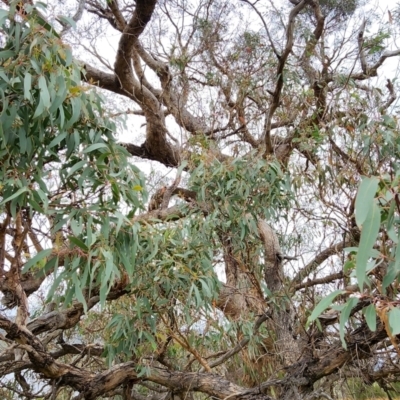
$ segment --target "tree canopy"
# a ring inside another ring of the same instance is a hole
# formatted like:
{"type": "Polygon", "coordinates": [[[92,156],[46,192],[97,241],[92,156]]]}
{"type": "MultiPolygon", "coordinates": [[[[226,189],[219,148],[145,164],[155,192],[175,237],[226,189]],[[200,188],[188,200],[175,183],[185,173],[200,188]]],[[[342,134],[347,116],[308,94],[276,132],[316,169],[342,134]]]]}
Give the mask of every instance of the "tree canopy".
{"type": "Polygon", "coordinates": [[[41,2],[4,0],[0,13],[0,366],[0,395],[5,399],[113,399],[156,400],[208,398],[244,400],[395,397],[400,385],[400,320],[399,295],[400,249],[400,128],[398,118],[398,44],[400,5],[384,10],[368,0],[228,0],[89,0],[41,2]]]}

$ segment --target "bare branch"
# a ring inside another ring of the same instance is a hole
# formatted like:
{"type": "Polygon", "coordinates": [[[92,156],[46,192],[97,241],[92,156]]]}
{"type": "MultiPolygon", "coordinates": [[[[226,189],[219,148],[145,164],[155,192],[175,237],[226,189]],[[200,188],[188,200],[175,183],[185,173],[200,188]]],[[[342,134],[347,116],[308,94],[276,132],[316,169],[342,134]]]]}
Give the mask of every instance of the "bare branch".
{"type": "MultiPolygon", "coordinates": [[[[223,363],[234,355],[241,351],[248,344],[250,340],[250,336],[247,336],[242,339],[234,348],[228,351],[219,358],[209,364],[209,368],[213,368],[223,363]]],[[[254,326],[253,331],[253,335],[256,335],[259,329],[263,322],[265,322],[270,316],[266,314],[264,314],[258,318],[254,326]]],[[[200,372],[204,372],[203,368],[200,372]]]]}
{"type": "Polygon", "coordinates": [[[350,246],[352,243],[347,241],[345,242],[342,241],[331,246],[320,252],[314,259],[301,269],[295,276],[292,281],[292,285],[299,285],[302,281],[304,279],[317,269],[323,262],[333,255],[338,254],[346,247],[350,246]]]}
{"type": "Polygon", "coordinates": [[[382,105],[379,110],[380,110],[381,114],[384,114],[388,108],[392,105],[395,100],[396,100],[397,96],[394,90],[394,87],[392,81],[389,79],[387,79],[387,82],[386,86],[388,89],[389,93],[389,97],[386,102],[382,105]]]}
{"type": "MultiPolygon", "coordinates": [[[[78,3],[78,7],[76,13],[70,18],[75,22],[77,22],[82,18],[86,3],[86,0],[79,0],[78,3]]],[[[71,25],[69,24],[67,24],[63,21],[59,19],[56,20],[63,26],[63,28],[61,34],[62,35],[64,34],[71,29],[71,25]]]]}
{"type": "Polygon", "coordinates": [[[280,103],[280,99],[284,81],[283,73],[286,62],[293,46],[293,37],[295,18],[306,5],[306,1],[303,0],[291,10],[289,17],[286,33],[286,43],[285,48],[279,60],[276,75],[277,81],[273,95],[272,102],[266,116],[264,132],[265,147],[266,145],[265,155],[272,154],[273,152],[273,147],[271,137],[271,129],[273,116],[280,103]]]}
{"type": "Polygon", "coordinates": [[[367,61],[366,63],[364,44],[364,34],[366,25],[366,21],[365,18],[363,22],[361,25],[357,38],[358,40],[359,54],[362,70],[364,74],[368,74],[367,61]]]}
{"type": "Polygon", "coordinates": [[[294,290],[297,291],[301,289],[311,287],[316,285],[329,283],[335,280],[342,279],[344,275],[342,271],[337,273],[331,274],[323,278],[316,279],[312,280],[308,280],[305,282],[298,284],[294,285],[294,290]]]}

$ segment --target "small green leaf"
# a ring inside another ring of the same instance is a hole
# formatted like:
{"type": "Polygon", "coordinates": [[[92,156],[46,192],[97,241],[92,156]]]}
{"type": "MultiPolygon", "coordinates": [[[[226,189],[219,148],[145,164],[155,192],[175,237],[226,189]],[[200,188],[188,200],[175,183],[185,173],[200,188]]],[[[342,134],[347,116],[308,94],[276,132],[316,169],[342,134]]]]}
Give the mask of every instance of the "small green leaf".
{"type": "Polygon", "coordinates": [[[345,328],[345,324],[346,324],[350,316],[352,309],[356,306],[359,301],[360,300],[356,297],[352,297],[347,300],[347,301],[342,310],[340,316],[340,337],[342,344],[345,349],[347,349],[347,345],[344,339],[345,328]]]}
{"type": "Polygon", "coordinates": [[[30,73],[28,72],[25,73],[24,82],[24,98],[31,101],[32,99],[31,92],[30,94],[31,87],[32,77],[30,73]]]}
{"type": "Polygon", "coordinates": [[[85,149],[84,148],[83,153],[88,153],[101,148],[105,148],[108,149],[108,146],[106,144],[102,143],[96,143],[89,146],[85,149]]]}
{"type": "Polygon", "coordinates": [[[344,291],[342,290],[336,290],[321,300],[315,308],[310,316],[307,321],[306,327],[307,327],[311,324],[310,323],[317,319],[319,315],[323,313],[328,307],[330,307],[334,299],[339,295],[344,293],[344,291]]]}
{"type": "Polygon", "coordinates": [[[81,114],[81,110],[82,104],[81,99],[78,97],[74,97],[70,99],[70,101],[72,108],[72,115],[68,120],[66,124],[66,129],[68,129],[74,125],[79,119],[81,114]]]}
{"type": "Polygon", "coordinates": [[[68,239],[74,244],[79,247],[86,252],[90,251],[89,250],[87,246],[79,239],[73,236],[68,236],[68,239]]]}
{"type": "Polygon", "coordinates": [[[34,12],[37,22],[44,28],[53,35],[59,39],[60,39],[60,36],[58,34],[49,23],[42,18],[37,12],[34,12]]]}
{"type": "Polygon", "coordinates": [[[376,310],[374,304],[370,304],[369,306],[364,309],[364,313],[367,324],[370,330],[374,332],[375,330],[376,332],[376,310]]]}
{"type": "Polygon", "coordinates": [[[73,279],[75,287],[75,295],[77,300],[81,303],[82,303],[84,310],[85,314],[87,311],[87,305],[85,297],[84,297],[78,277],[75,273],[73,276],[73,279]]]}
{"type": "Polygon", "coordinates": [[[30,190],[26,187],[23,187],[21,188],[13,194],[7,198],[3,200],[0,204],[1,205],[2,205],[8,202],[17,197],[21,194],[30,190]]]}
{"type": "Polygon", "coordinates": [[[67,134],[66,132],[63,132],[59,134],[49,143],[48,148],[51,148],[57,145],[63,140],[66,138],[67,134]]]}
{"type": "Polygon", "coordinates": [[[75,29],[76,27],[76,23],[72,18],[65,16],[59,15],[57,18],[62,24],[66,26],[69,25],[73,28],[75,29]]]}
{"type": "Polygon", "coordinates": [[[68,177],[74,174],[77,170],[81,168],[86,164],[86,160],[81,160],[72,166],[67,175],[67,177],[68,177]]]}
{"type": "Polygon", "coordinates": [[[38,117],[43,113],[44,109],[44,104],[42,98],[40,98],[39,103],[37,107],[33,116],[33,120],[34,119],[38,117]]]}
{"type": "Polygon", "coordinates": [[[52,249],[46,249],[44,250],[43,250],[38,253],[33,257],[26,262],[22,270],[22,273],[26,273],[31,267],[40,261],[47,257],[52,253],[52,249]]]}

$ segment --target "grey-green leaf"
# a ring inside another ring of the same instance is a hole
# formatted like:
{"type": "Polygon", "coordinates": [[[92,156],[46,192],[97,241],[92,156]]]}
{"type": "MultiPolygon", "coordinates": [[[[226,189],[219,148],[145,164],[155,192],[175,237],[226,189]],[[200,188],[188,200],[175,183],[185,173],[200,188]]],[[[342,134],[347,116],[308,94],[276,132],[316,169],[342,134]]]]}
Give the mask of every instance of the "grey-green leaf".
{"type": "Polygon", "coordinates": [[[376,201],[373,201],[371,209],[364,223],[362,228],[360,241],[359,248],[357,255],[356,264],[356,276],[361,291],[366,280],[366,273],[367,263],[379,232],[380,224],[380,210],[378,205],[376,201]]]}
{"type": "Polygon", "coordinates": [[[1,205],[6,203],[17,197],[21,194],[30,190],[26,187],[23,187],[21,188],[13,194],[7,198],[3,200],[0,204],[1,205]]]}
{"type": "Polygon", "coordinates": [[[396,335],[400,334],[400,309],[396,307],[389,311],[389,323],[391,330],[392,335],[396,335]]]}
{"type": "Polygon", "coordinates": [[[85,149],[84,149],[83,153],[88,153],[101,148],[106,148],[107,150],[108,146],[104,143],[96,143],[89,146],[85,149]]]}
{"type": "Polygon", "coordinates": [[[38,85],[40,89],[40,96],[43,103],[43,105],[46,109],[50,107],[50,95],[47,86],[46,80],[44,76],[42,75],[41,75],[38,80],[38,85]]]}
{"type": "Polygon", "coordinates": [[[344,337],[345,329],[345,325],[349,318],[352,310],[357,304],[360,300],[356,297],[352,297],[347,300],[347,301],[344,307],[341,312],[340,317],[340,337],[342,344],[345,349],[347,349],[347,346],[344,337]]]}
{"type": "Polygon", "coordinates": [[[336,290],[321,300],[315,308],[309,318],[308,318],[306,326],[310,326],[308,325],[316,319],[317,319],[319,315],[325,311],[328,307],[330,307],[334,299],[339,295],[344,293],[344,291],[342,290],[336,290]]]}
{"type": "Polygon", "coordinates": [[[374,304],[370,304],[367,308],[366,306],[364,313],[366,321],[368,326],[371,331],[376,331],[376,312],[374,304]]]}
{"type": "Polygon", "coordinates": [[[26,273],[31,267],[43,259],[47,257],[52,253],[52,249],[46,249],[44,250],[43,250],[38,253],[33,257],[26,262],[23,268],[22,273],[26,273]]]}
{"type": "Polygon", "coordinates": [[[374,198],[378,187],[379,181],[377,177],[367,178],[369,177],[364,177],[359,187],[356,199],[355,206],[355,212],[356,222],[359,227],[363,224],[367,217],[372,207],[374,198]]]}
{"type": "Polygon", "coordinates": [[[24,79],[24,98],[31,101],[32,97],[30,92],[31,88],[32,77],[31,74],[29,72],[26,72],[24,79]]]}

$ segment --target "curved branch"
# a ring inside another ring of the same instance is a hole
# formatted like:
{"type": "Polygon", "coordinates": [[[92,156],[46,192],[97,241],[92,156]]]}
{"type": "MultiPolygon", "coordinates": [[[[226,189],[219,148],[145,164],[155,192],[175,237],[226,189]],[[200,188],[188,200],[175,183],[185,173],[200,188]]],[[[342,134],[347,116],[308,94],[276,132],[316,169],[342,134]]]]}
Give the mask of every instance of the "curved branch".
{"type": "Polygon", "coordinates": [[[341,279],[345,276],[344,275],[342,271],[337,273],[331,274],[323,278],[313,279],[315,280],[309,280],[305,282],[297,284],[294,286],[294,290],[297,291],[301,289],[306,288],[317,285],[329,283],[335,280],[341,279]]]}
{"type": "Polygon", "coordinates": [[[330,257],[342,251],[346,247],[350,246],[352,244],[348,241],[344,242],[342,242],[332,245],[321,252],[310,262],[298,272],[292,281],[292,285],[299,285],[302,281],[305,278],[314,271],[325,261],[330,257]]]}
{"type": "MultiPolygon", "coordinates": [[[[78,5],[78,7],[76,13],[72,16],[72,20],[75,22],[77,22],[82,18],[83,12],[85,8],[86,2],[86,0],[79,0],[78,5]]],[[[63,26],[63,28],[61,34],[62,35],[64,34],[71,29],[72,26],[69,24],[64,23],[64,22],[59,19],[56,20],[63,26]]]]}
{"type": "Polygon", "coordinates": [[[158,222],[167,221],[174,221],[186,217],[187,213],[185,209],[181,205],[177,205],[166,209],[158,209],[136,216],[132,220],[132,222],[149,223],[147,222],[154,221],[158,222]]]}
{"type": "MultiPolygon", "coordinates": [[[[216,367],[217,366],[223,363],[228,359],[239,352],[248,344],[250,340],[250,336],[246,336],[232,349],[224,354],[219,358],[212,362],[208,364],[210,368],[216,367]]],[[[254,326],[253,331],[253,335],[255,335],[262,324],[264,322],[271,317],[267,314],[264,314],[258,318],[254,326]]],[[[203,369],[199,372],[204,372],[204,367],[203,369]]]]}
{"type": "Polygon", "coordinates": [[[396,49],[398,50],[389,51],[385,51],[376,63],[370,67],[367,68],[367,73],[362,72],[358,73],[351,74],[348,79],[359,80],[366,80],[371,78],[377,76],[377,72],[380,66],[381,67],[382,66],[386,59],[400,55],[400,49],[396,49]]]}
{"type": "Polygon", "coordinates": [[[266,147],[265,155],[272,154],[273,152],[273,146],[271,138],[271,128],[273,115],[280,104],[280,99],[284,81],[283,72],[288,57],[292,49],[294,39],[293,35],[295,19],[298,14],[304,9],[307,1],[303,0],[291,10],[286,33],[286,46],[279,60],[278,66],[276,74],[277,78],[277,82],[273,94],[272,102],[266,116],[264,131],[264,139],[266,147]]]}

